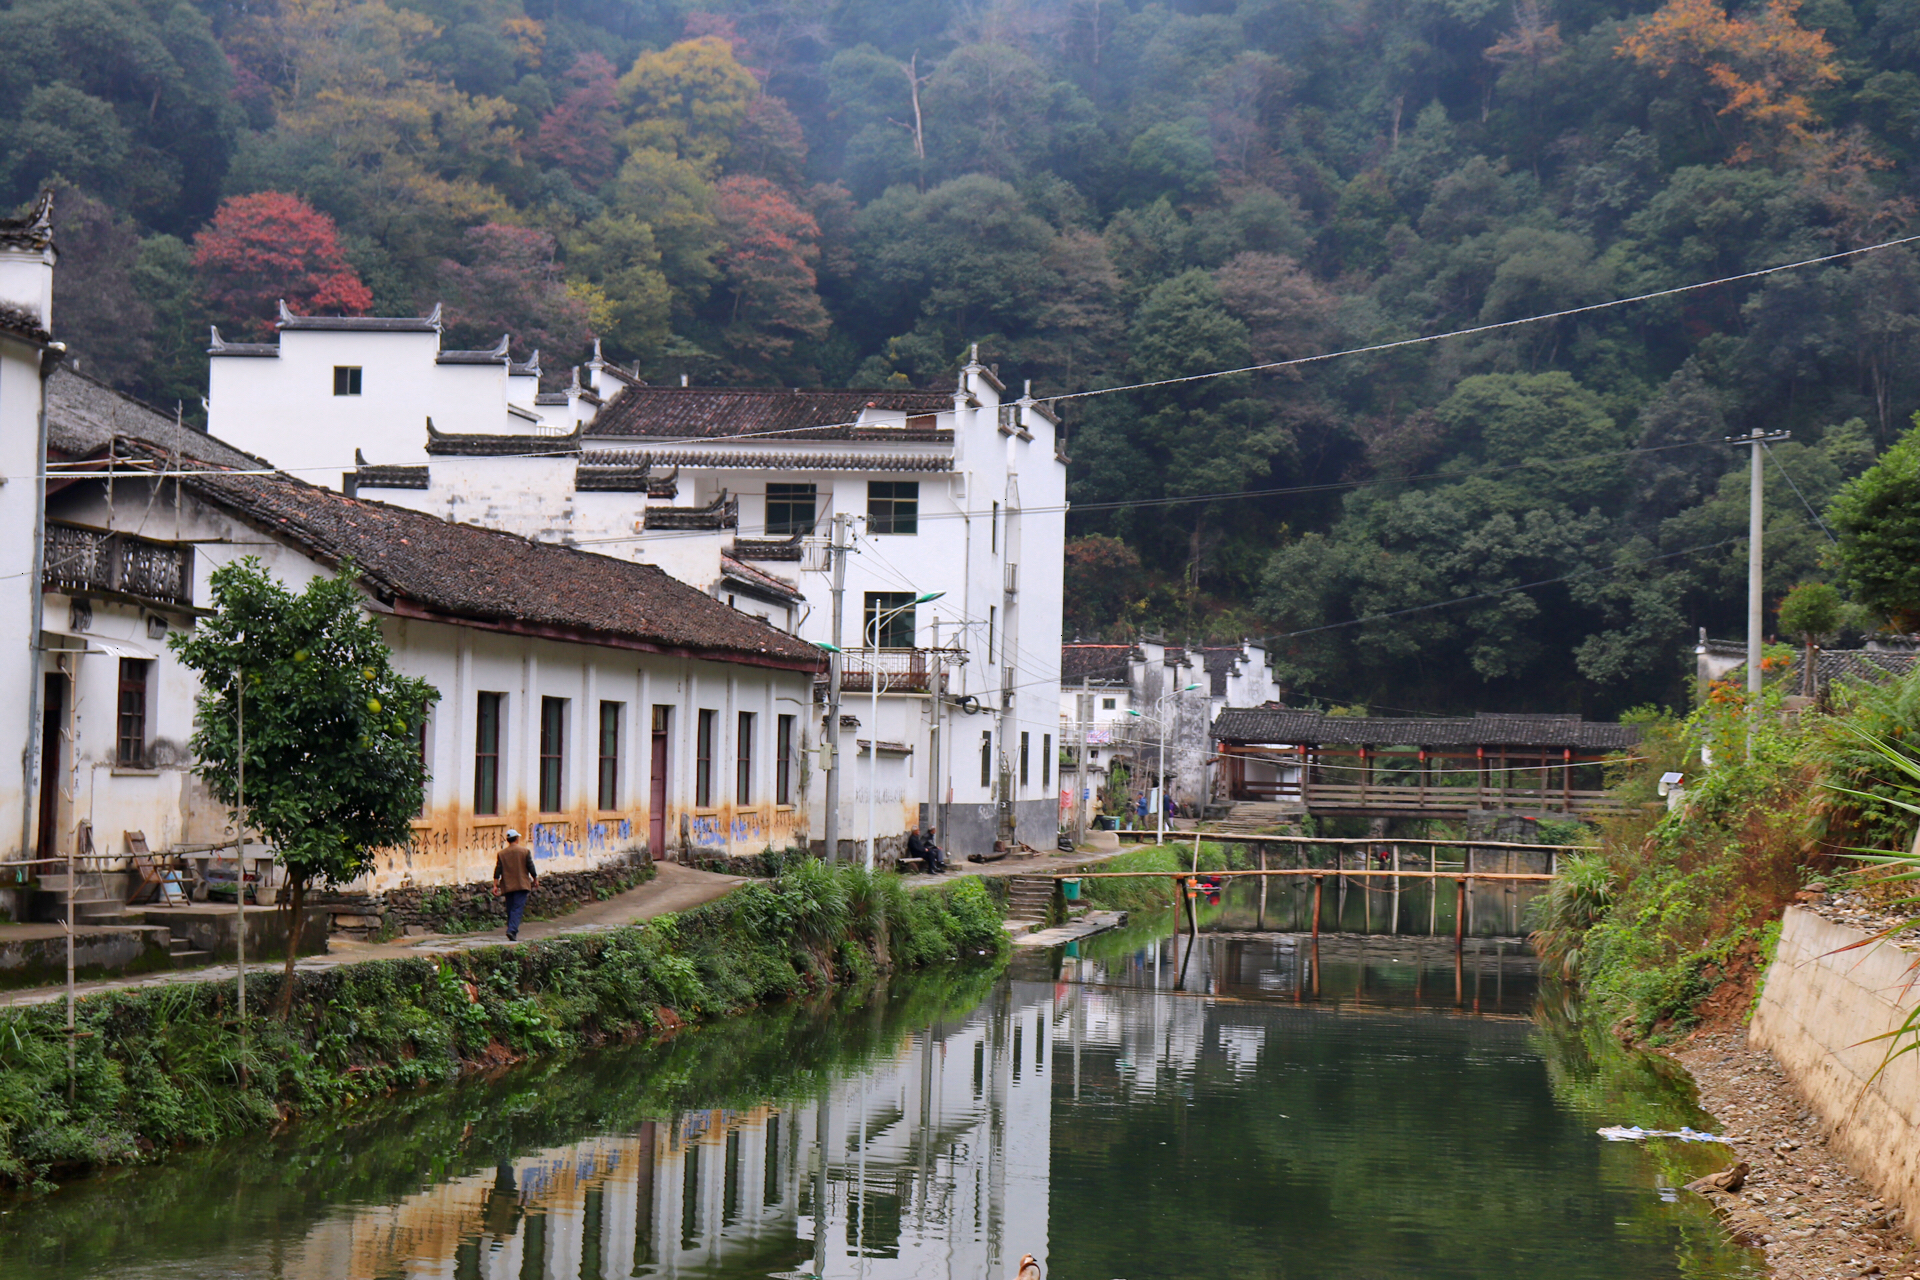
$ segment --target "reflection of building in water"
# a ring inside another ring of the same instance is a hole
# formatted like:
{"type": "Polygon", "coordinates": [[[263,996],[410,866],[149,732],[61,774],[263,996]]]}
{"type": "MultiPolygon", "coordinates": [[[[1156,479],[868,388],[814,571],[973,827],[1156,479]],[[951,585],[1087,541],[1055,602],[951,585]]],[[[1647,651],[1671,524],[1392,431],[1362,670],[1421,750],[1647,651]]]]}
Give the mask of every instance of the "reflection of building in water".
{"type": "Polygon", "coordinates": [[[295,1280],[356,1280],[378,1276],[490,1280],[537,1275],[546,1280],[630,1276],[676,1278],[796,1271],[845,1280],[864,1280],[882,1258],[888,1279],[1000,1280],[1027,1251],[1046,1261],[1052,1077],[1058,1016],[1054,984],[1014,982],[962,1024],[923,1028],[863,1070],[840,1077],[817,1099],[744,1111],[708,1110],[519,1156],[497,1169],[471,1171],[388,1206],[348,1206],[307,1234],[283,1273],[295,1280]]]}

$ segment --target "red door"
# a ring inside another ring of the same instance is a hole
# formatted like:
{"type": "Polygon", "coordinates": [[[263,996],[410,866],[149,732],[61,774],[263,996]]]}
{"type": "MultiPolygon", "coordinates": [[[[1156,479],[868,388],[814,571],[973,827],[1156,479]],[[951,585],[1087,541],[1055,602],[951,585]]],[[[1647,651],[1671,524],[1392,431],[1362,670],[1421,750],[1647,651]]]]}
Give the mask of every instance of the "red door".
{"type": "Polygon", "coordinates": [[[652,714],[650,784],[648,813],[650,855],[656,862],[667,858],[668,747],[670,706],[655,705],[652,714]]]}

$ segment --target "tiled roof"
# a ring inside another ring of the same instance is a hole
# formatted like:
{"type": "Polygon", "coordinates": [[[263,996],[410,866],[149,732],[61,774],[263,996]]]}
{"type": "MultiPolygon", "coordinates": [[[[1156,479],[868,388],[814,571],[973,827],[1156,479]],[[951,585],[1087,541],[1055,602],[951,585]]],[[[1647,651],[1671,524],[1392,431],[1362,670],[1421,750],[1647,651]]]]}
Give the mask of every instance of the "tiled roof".
{"type": "Polygon", "coordinates": [[[438,303],[429,315],[421,317],[304,316],[293,314],[282,300],[279,305],[277,327],[282,330],[311,331],[413,332],[438,332],[441,327],[441,308],[438,303]]]}
{"type": "Polygon", "coordinates": [[[1480,714],[1470,718],[1423,719],[1327,716],[1321,713],[1269,706],[1221,711],[1211,733],[1217,741],[1254,744],[1299,744],[1337,746],[1510,746],[1609,751],[1629,748],[1641,740],[1638,726],[1585,721],[1573,716],[1480,714]]]}
{"type": "Polygon", "coordinates": [[[576,467],[574,487],[579,492],[616,492],[645,493],[650,490],[649,467],[590,466],[584,464],[576,467]]]}
{"type": "Polygon", "coordinates": [[[425,465],[361,465],[353,472],[356,489],[380,488],[385,489],[424,490],[431,488],[429,468],[425,465]]]}
{"type": "Polygon", "coordinates": [[[768,561],[785,561],[798,562],[803,558],[802,541],[803,535],[797,534],[787,538],[743,539],[736,537],[728,553],[735,558],[768,561]]]}
{"type": "Polygon", "coordinates": [[[225,340],[216,326],[209,326],[208,355],[218,357],[277,358],[281,350],[277,343],[236,343],[225,340]]]}
{"type": "MultiPolygon", "coordinates": [[[[1823,650],[1816,652],[1815,677],[1817,687],[1823,690],[1836,681],[1858,683],[1883,684],[1907,675],[1920,666],[1920,652],[1892,652],[1881,650],[1823,650]]],[[[1797,693],[1804,685],[1805,653],[1801,649],[1783,669],[1763,675],[1767,684],[1780,684],[1788,693],[1797,693]]],[[[1744,688],[1746,666],[1744,662],[1727,672],[1723,680],[1744,688]]]]}
{"type": "Polygon", "coordinates": [[[1237,646],[1206,646],[1201,649],[1204,666],[1209,678],[1209,691],[1212,696],[1225,696],[1228,691],[1229,679],[1237,664],[1246,657],[1242,647],[1237,646]]]}
{"type": "Polygon", "coordinates": [[[734,580],[753,593],[773,597],[787,603],[802,603],[806,598],[795,584],[723,553],[721,557],[722,576],[734,580]]]}
{"type": "Polygon", "coordinates": [[[580,454],[580,433],[578,428],[566,433],[546,434],[486,434],[440,431],[428,417],[426,452],[431,456],[564,456],[580,454]]]}
{"type": "Polygon", "coordinates": [[[33,251],[43,251],[53,246],[52,209],[52,191],[43,191],[27,215],[17,219],[0,218],[0,247],[33,251]]]}
{"type": "Polygon", "coordinates": [[[176,453],[180,456],[225,467],[258,468],[266,463],[214,437],[177,422],[174,417],[64,365],[54,371],[45,384],[49,452],[62,459],[80,459],[99,452],[116,438],[148,442],[158,454],[176,453]]]}
{"type": "Polygon", "coordinates": [[[643,518],[644,528],[651,530],[710,530],[738,527],[738,498],[723,491],[704,507],[678,507],[658,505],[645,507],[643,518]]]}
{"type": "Polygon", "coordinates": [[[27,310],[0,302],[0,331],[20,337],[36,343],[44,343],[51,340],[51,335],[42,325],[38,317],[27,310]]]}
{"type": "Polygon", "coordinates": [[[934,429],[933,422],[902,428],[855,428],[847,425],[868,409],[907,414],[911,420],[953,409],[952,391],[834,390],[629,386],[599,416],[592,431],[596,438],[720,439],[749,435],[785,436],[806,439],[880,439],[922,441],[950,441],[952,433],[934,429]]]}
{"type": "Polygon", "coordinates": [[[854,471],[946,471],[954,468],[951,454],[834,454],[794,451],[745,451],[673,448],[651,449],[592,448],[587,455],[591,460],[608,464],[739,468],[789,471],[849,470],[854,471]]]}
{"type": "Polygon", "coordinates": [[[350,556],[367,587],[398,613],[474,622],[504,630],[635,647],[798,670],[815,670],[821,662],[818,649],[723,604],[655,567],[451,522],[419,512],[345,496],[284,476],[214,474],[190,477],[182,482],[204,499],[334,565],[350,556]]]}
{"type": "Polygon", "coordinates": [[[1130,677],[1130,662],[1144,659],[1142,653],[1133,645],[1066,644],[1061,647],[1060,676],[1063,683],[1076,682],[1083,679],[1126,682],[1130,677]]]}

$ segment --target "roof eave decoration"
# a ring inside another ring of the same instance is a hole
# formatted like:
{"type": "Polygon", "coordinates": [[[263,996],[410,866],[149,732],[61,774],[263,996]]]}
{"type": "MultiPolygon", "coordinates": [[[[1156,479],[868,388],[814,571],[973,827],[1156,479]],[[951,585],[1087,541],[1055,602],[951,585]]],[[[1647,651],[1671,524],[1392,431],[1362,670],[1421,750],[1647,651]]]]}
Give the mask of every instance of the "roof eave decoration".
{"type": "Polygon", "coordinates": [[[49,189],[42,192],[28,213],[20,219],[0,219],[0,248],[21,250],[37,253],[44,253],[55,250],[52,223],[53,192],[49,189]]]}
{"type": "Polygon", "coordinates": [[[426,419],[427,435],[426,452],[431,456],[485,456],[558,457],[579,455],[581,451],[581,427],[577,425],[568,433],[537,435],[444,432],[435,427],[430,416],[426,419]]]}

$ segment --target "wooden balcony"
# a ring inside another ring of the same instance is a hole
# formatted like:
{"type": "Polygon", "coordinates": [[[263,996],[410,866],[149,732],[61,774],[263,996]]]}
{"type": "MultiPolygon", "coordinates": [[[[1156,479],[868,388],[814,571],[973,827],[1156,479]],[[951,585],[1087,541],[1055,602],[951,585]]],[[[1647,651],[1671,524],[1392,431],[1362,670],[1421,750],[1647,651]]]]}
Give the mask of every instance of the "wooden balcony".
{"type": "Polygon", "coordinates": [[[191,546],[49,520],[45,528],[43,588],[76,594],[88,594],[188,607],[192,605],[193,555],[191,546]]]}

